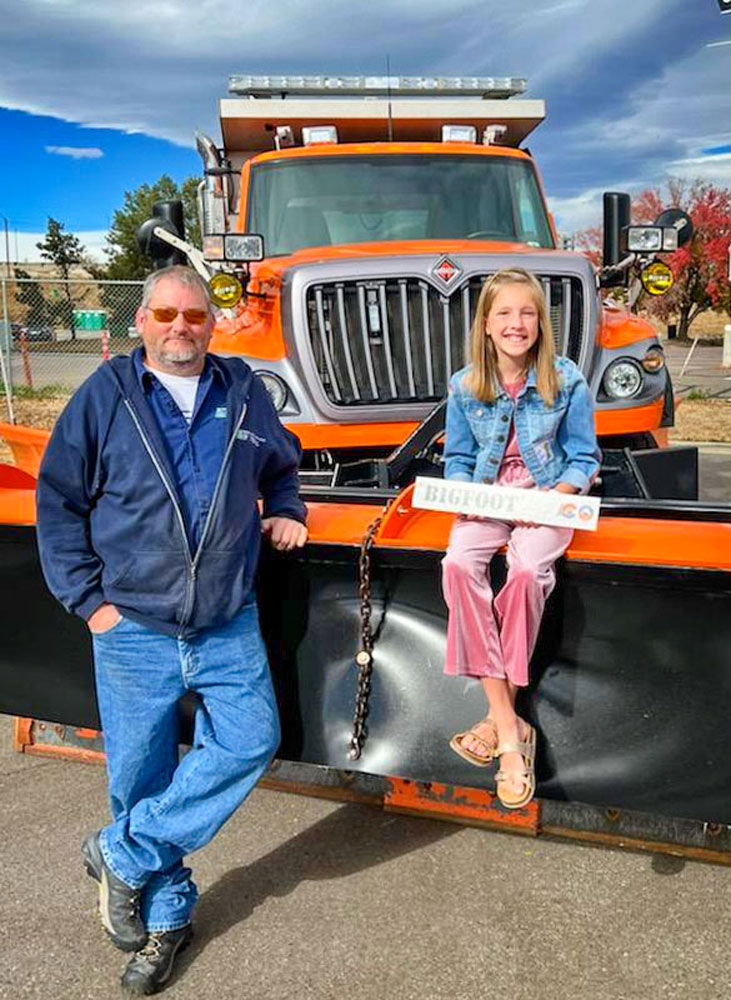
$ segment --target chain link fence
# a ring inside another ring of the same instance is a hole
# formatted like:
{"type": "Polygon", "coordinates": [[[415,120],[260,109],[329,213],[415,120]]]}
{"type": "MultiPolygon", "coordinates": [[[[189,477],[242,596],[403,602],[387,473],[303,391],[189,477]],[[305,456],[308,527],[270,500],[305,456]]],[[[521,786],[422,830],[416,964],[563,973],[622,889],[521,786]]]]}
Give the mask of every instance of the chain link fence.
{"type": "Polygon", "coordinates": [[[49,395],[68,396],[109,356],[128,353],[140,342],[134,324],[136,310],[140,304],[142,281],[30,278],[0,278],[0,383],[6,411],[0,418],[14,422],[15,402],[49,395]]]}

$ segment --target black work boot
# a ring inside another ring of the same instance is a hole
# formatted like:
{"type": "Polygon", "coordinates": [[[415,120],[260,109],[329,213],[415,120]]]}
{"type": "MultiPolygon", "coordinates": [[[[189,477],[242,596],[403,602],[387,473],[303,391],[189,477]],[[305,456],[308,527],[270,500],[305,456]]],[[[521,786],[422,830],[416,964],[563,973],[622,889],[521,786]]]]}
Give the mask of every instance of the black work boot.
{"type": "Polygon", "coordinates": [[[87,873],[99,883],[99,910],[103,926],[115,946],[124,951],[135,951],[143,946],[147,939],[147,933],[142,922],[139,911],[140,890],[129,886],[115,875],[104,862],[99,843],[99,832],[87,835],[82,844],[82,854],[87,873]]]}
{"type": "Polygon", "coordinates": [[[181,928],[165,932],[157,931],[150,932],[146,945],[131,958],[121,978],[121,985],[124,990],[136,996],[150,995],[160,990],[171,976],[176,955],[184,950],[191,942],[193,935],[192,925],[188,924],[181,928]]]}

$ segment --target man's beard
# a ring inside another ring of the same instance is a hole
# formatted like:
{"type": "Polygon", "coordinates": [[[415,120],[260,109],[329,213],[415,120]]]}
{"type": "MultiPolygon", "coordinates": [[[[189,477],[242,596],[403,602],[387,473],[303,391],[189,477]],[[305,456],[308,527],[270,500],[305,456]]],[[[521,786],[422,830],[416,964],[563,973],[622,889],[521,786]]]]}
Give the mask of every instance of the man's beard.
{"type": "Polygon", "coordinates": [[[179,365],[184,365],[196,360],[200,357],[199,351],[195,344],[190,343],[187,348],[180,348],[174,351],[170,351],[163,348],[158,353],[158,360],[164,364],[179,365]]]}

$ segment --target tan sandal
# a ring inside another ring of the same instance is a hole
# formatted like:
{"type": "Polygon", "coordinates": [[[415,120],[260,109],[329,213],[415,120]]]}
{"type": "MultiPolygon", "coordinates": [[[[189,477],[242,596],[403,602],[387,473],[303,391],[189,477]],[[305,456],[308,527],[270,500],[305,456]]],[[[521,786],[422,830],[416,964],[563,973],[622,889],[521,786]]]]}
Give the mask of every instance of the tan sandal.
{"type": "Polygon", "coordinates": [[[530,802],[534,796],[536,788],[535,775],[536,735],[534,728],[528,725],[528,736],[523,742],[512,742],[499,745],[495,753],[499,757],[504,754],[514,752],[521,754],[524,762],[524,770],[522,774],[499,771],[495,776],[497,796],[500,802],[505,808],[512,809],[522,808],[530,802]],[[508,781],[522,781],[525,787],[523,792],[513,795],[500,786],[508,781]]]}
{"type": "Polygon", "coordinates": [[[493,719],[488,715],[469,730],[455,734],[449,742],[450,748],[462,758],[475,766],[486,767],[491,764],[496,754],[498,741],[497,728],[493,719]],[[483,745],[487,752],[485,756],[479,755],[462,746],[462,740],[468,735],[483,745]],[[488,740],[477,732],[477,728],[487,724],[493,730],[493,740],[488,740]]]}

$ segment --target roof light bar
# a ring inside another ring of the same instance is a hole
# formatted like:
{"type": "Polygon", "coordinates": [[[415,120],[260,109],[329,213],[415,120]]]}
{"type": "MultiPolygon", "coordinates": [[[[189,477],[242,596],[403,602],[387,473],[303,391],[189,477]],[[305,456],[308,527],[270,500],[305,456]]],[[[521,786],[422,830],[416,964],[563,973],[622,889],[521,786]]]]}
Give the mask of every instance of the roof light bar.
{"type": "Polygon", "coordinates": [[[387,96],[391,94],[398,96],[422,96],[426,94],[444,96],[482,96],[488,98],[506,98],[523,93],[526,88],[526,79],[514,77],[450,77],[350,76],[305,76],[231,75],[229,79],[229,93],[252,97],[267,97],[284,94],[303,96],[387,96]]]}

